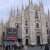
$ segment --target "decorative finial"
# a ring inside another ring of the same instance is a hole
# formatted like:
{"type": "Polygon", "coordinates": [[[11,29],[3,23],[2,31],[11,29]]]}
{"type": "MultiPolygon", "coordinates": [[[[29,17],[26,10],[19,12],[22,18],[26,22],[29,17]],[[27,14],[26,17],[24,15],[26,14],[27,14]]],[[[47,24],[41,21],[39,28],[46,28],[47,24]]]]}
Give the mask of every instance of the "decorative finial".
{"type": "Polygon", "coordinates": [[[13,15],[15,18],[15,7],[13,11],[13,15]]]}

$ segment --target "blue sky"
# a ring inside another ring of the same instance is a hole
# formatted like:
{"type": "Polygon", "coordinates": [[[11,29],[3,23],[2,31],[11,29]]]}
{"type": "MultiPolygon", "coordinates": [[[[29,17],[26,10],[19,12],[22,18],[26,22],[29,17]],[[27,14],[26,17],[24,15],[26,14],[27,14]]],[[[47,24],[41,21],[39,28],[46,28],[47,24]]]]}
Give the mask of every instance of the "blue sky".
{"type": "MultiPolygon", "coordinates": [[[[13,8],[15,8],[13,7],[17,8],[17,4],[19,8],[21,8],[22,2],[22,0],[0,0],[0,21],[3,20],[5,21],[3,22],[7,21],[7,20],[9,16],[9,14],[11,7],[13,8]],[[14,5],[15,5],[16,6],[14,6],[14,5]]],[[[45,10],[46,13],[49,7],[50,10],[50,0],[42,0],[45,10]]],[[[23,0],[23,4],[26,5],[28,5],[28,1],[30,0],[23,0]]],[[[33,0],[33,4],[38,3],[40,1],[38,0],[33,0]]]]}

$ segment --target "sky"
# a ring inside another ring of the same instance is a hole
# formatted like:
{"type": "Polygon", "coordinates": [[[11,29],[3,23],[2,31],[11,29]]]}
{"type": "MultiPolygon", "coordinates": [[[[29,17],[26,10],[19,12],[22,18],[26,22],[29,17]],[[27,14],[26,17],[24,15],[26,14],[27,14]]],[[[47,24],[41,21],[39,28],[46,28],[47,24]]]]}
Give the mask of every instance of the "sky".
{"type": "MultiPolygon", "coordinates": [[[[17,7],[21,8],[22,2],[22,0],[0,0],[0,21],[3,20],[5,22],[8,20],[11,8],[11,6],[14,10],[14,6],[16,9],[17,7]]],[[[44,7],[46,14],[49,7],[50,10],[50,0],[42,0],[44,7]]],[[[23,5],[25,5],[23,6],[28,5],[29,1],[28,3],[29,0],[23,0],[23,5]]],[[[32,0],[33,4],[38,3],[39,3],[39,0],[32,0]]]]}

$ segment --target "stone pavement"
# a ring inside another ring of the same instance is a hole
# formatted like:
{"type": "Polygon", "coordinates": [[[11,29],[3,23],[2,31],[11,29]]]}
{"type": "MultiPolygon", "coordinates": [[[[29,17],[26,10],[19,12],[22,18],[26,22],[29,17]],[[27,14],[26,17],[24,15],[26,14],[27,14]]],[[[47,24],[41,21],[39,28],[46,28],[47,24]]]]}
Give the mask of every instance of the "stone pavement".
{"type": "MultiPolygon", "coordinates": [[[[44,50],[45,47],[43,45],[42,49],[40,46],[32,47],[26,47],[26,46],[22,49],[16,49],[19,50],[44,50]]],[[[49,45],[49,50],[50,50],[50,46],[49,45]]],[[[1,50],[2,50],[2,49],[1,48],[1,50]]]]}
{"type": "Polygon", "coordinates": [[[45,47],[43,45],[42,49],[41,46],[31,47],[26,47],[26,46],[22,49],[20,50],[44,50],[45,47]]]}
{"type": "MultiPolygon", "coordinates": [[[[35,47],[29,47],[28,50],[44,50],[45,47],[43,45],[42,49],[39,45],[39,47],[37,46],[35,47]]],[[[50,50],[50,46],[49,45],[49,50],[50,50]]]]}
{"type": "Polygon", "coordinates": [[[31,47],[27,49],[30,50],[44,50],[44,47],[40,48],[42,47],[31,47]]]}

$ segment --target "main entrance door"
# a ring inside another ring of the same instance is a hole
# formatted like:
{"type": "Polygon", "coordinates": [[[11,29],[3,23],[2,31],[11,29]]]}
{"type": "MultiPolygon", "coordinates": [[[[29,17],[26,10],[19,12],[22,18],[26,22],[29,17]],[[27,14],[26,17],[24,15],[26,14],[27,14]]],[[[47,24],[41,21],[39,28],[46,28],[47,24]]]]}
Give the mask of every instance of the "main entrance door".
{"type": "Polygon", "coordinates": [[[26,39],[26,45],[28,45],[28,39],[26,39]]]}
{"type": "Polygon", "coordinates": [[[40,36],[37,36],[37,45],[40,45],[40,36]]]}

